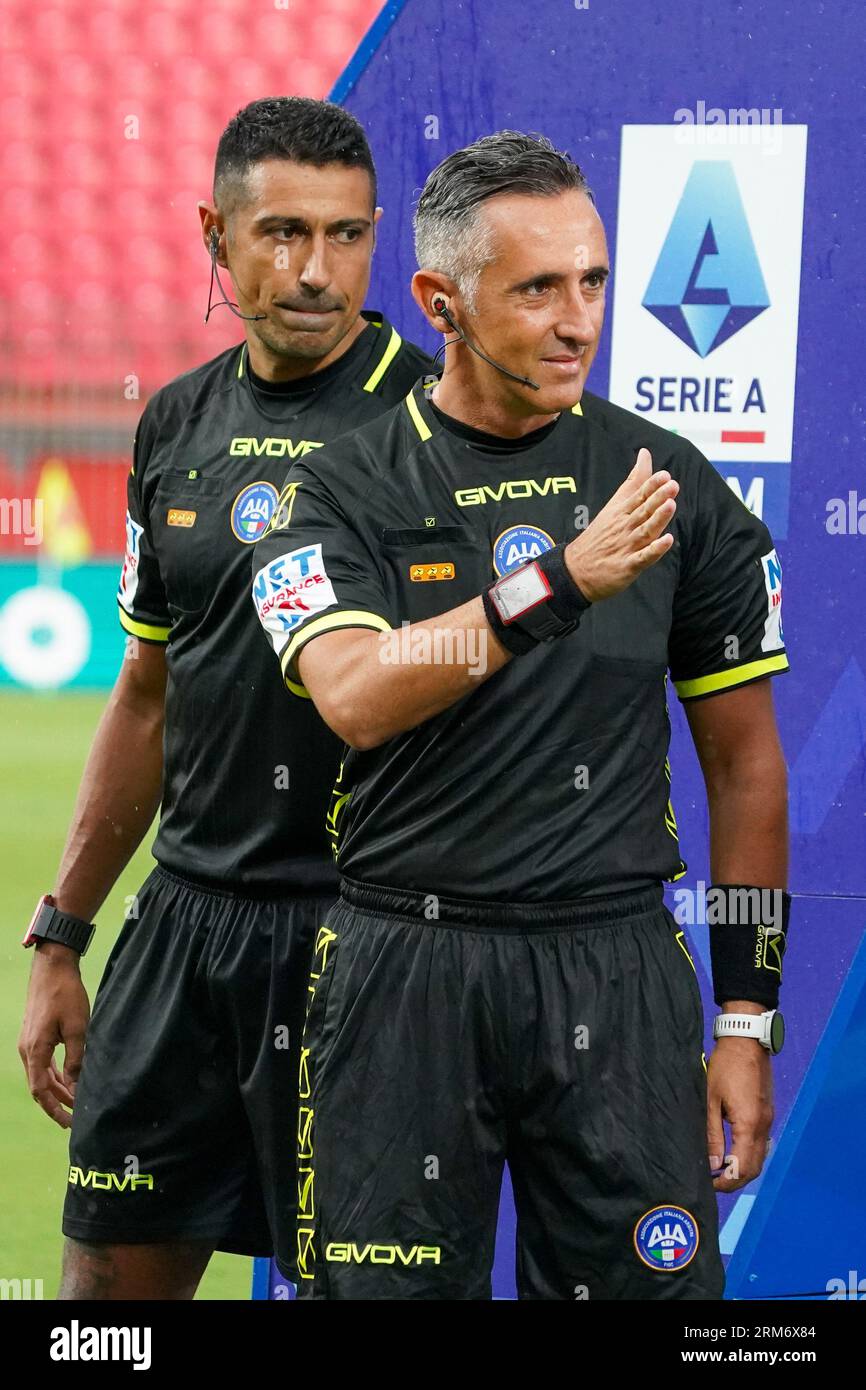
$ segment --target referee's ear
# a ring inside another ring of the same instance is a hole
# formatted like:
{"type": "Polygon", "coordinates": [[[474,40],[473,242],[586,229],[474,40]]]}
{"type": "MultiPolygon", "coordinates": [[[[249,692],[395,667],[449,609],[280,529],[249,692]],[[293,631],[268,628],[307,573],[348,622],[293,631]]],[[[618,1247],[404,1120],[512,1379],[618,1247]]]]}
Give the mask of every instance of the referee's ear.
{"type": "Polygon", "coordinates": [[[455,282],[445,274],[431,270],[417,270],[413,276],[411,283],[411,291],[416,303],[434,331],[445,334],[451,331],[447,322],[433,307],[433,302],[441,296],[451,308],[458,291],[455,282]]]}
{"type": "Polygon", "coordinates": [[[207,252],[211,255],[211,234],[216,233],[217,242],[216,259],[218,264],[223,268],[227,268],[222,238],[224,230],[223,221],[216,207],[203,201],[199,201],[197,205],[201,223],[202,240],[207,252]]]}

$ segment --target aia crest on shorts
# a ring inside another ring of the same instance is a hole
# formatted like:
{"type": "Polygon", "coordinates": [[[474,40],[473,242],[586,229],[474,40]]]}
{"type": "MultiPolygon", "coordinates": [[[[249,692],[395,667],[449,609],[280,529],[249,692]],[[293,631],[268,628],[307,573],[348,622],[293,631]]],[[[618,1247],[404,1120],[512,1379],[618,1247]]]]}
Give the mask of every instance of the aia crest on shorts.
{"type": "Polygon", "coordinates": [[[510,526],[499,535],[494,543],[493,555],[494,571],[500,577],[537,558],[541,554],[555,547],[554,542],[550,535],[542,529],[528,524],[510,526]]]}
{"type": "Polygon", "coordinates": [[[634,1229],[634,1246],[639,1257],[646,1266],[654,1270],[673,1271],[683,1269],[691,1262],[698,1250],[700,1238],[697,1223],[688,1211],[678,1206],[663,1205],[652,1209],[639,1218],[634,1229]]]}
{"type": "Polygon", "coordinates": [[[277,489],[268,481],[259,481],[248,485],[240,492],[233,503],[230,516],[232,531],[237,538],[245,543],[253,543],[261,537],[277,505],[278,498],[277,489]]]}

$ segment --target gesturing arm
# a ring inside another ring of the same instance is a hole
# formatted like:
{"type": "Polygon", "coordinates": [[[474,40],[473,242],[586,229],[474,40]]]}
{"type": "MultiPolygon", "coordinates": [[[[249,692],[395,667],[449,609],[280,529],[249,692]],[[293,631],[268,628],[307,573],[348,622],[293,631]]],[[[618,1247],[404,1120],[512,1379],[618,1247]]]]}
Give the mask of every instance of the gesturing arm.
{"type": "MultiPolygon", "coordinates": [[[[513,657],[497,639],[486,618],[481,596],[433,619],[409,625],[404,638],[410,651],[433,641],[436,633],[448,632],[450,652],[458,654],[455,661],[417,664],[393,659],[380,634],[357,628],[321,632],[300,649],[297,666],[304,684],[326,722],[350,747],[371,749],[448,708],[502,668],[513,657]]],[[[565,548],[565,560],[570,577],[589,601],[599,601],[622,590],[671,548],[673,536],[661,534],[673,516],[678,485],[667,472],[652,473],[651,455],[642,449],[633,470],[591,524],[565,548]]]]}

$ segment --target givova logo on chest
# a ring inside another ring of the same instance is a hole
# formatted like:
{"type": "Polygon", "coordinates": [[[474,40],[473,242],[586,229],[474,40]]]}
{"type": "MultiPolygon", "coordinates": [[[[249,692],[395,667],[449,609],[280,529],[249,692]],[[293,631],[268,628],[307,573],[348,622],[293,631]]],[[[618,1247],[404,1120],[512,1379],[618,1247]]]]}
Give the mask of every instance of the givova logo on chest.
{"type": "Polygon", "coordinates": [[[573,476],[549,476],[543,479],[509,480],[494,484],[455,490],[454,498],[457,505],[463,507],[485,504],[489,501],[498,502],[505,500],[521,500],[557,494],[566,491],[574,493],[578,490],[573,476]]]}

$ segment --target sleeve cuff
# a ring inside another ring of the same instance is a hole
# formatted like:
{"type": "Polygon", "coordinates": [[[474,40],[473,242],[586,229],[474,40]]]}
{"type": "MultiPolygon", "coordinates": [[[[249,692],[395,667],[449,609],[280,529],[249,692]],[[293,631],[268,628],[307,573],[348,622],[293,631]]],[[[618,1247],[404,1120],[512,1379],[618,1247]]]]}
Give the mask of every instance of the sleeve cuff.
{"type": "Polygon", "coordinates": [[[787,654],[781,653],[738,666],[725,671],[686,680],[674,680],[673,684],[681,701],[716,694],[725,690],[732,689],[789,669],[787,654]]]}
{"type": "Polygon", "coordinates": [[[118,604],[118,613],[121,626],[129,633],[141,639],[157,643],[167,643],[171,629],[169,624],[165,626],[145,623],[138,621],[129,615],[124,608],[118,604]]]}
{"type": "Polygon", "coordinates": [[[343,610],[316,618],[305,625],[290,641],[281,657],[281,667],[287,688],[299,698],[311,698],[300,680],[297,669],[297,659],[304,646],[313,638],[326,632],[352,628],[366,628],[384,632],[391,631],[391,624],[381,616],[371,612],[360,610],[343,610]]]}

